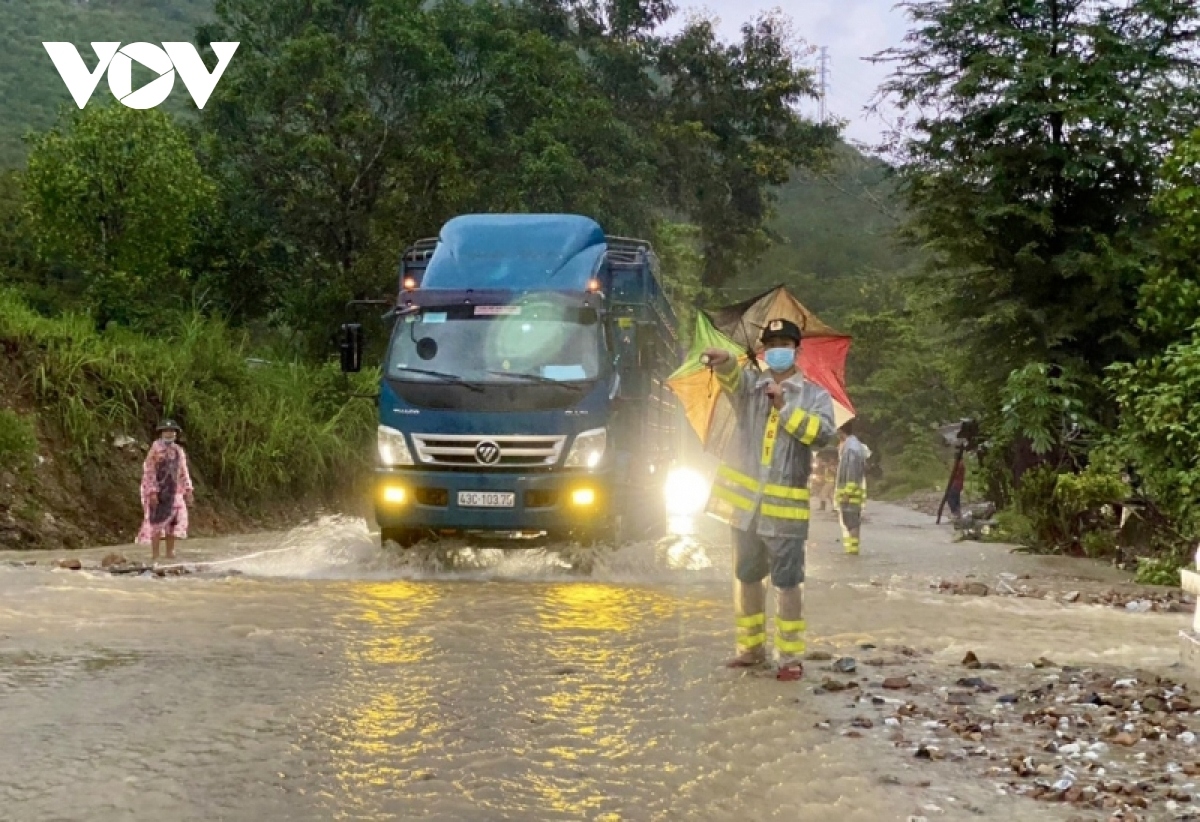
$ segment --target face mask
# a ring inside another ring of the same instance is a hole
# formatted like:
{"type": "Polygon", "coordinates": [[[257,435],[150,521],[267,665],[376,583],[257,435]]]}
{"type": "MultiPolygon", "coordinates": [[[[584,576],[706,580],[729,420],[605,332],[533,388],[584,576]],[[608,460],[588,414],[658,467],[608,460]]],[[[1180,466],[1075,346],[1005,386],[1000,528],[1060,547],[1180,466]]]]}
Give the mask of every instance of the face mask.
{"type": "Polygon", "coordinates": [[[177,437],[174,433],[164,433],[161,437],[162,441],[166,443],[173,443],[177,437]]]}
{"type": "Polygon", "coordinates": [[[791,348],[771,348],[766,350],[765,355],[765,360],[768,367],[774,372],[778,373],[785,372],[793,367],[795,360],[795,350],[791,348]]]}

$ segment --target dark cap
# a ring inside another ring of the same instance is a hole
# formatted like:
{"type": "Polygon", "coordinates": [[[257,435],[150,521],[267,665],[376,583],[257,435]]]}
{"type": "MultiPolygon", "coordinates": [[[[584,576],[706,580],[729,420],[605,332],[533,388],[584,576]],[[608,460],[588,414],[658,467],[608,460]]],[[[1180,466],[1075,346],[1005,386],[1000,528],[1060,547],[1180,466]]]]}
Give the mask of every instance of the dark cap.
{"type": "Polygon", "coordinates": [[[799,347],[802,337],[800,328],[794,323],[785,319],[772,319],[763,328],[760,341],[764,342],[769,339],[774,338],[790,339],[799,347]]]}
{"type": "Polygon", "coordinates": [[[156,430],[159,432],[169,430],[177,432],[181,432],[181,428],[174,420],[166,419],[158,425],[156,430]]]}

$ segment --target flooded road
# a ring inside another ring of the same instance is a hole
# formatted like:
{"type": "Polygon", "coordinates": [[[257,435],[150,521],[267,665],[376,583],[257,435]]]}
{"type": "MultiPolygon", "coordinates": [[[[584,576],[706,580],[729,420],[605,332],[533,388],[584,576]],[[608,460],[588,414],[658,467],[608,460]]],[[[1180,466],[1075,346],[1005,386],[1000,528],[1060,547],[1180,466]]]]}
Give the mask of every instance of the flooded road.
{"type": "MultiPolygon", "coordinates": [[[[927,812],[930,819],[1051,820],[1106,818],[1001,793],[969,762],[922,763],[882,738],[852,738],[817,725],[845,707],[846,698],[816,694],[819,662],[798,685],[722,669],[732,644],[730,555],[719,535],[627,547],[581,578],[543,552],[462,552],[453,567],[427,550],[401,555],[381,552],[361,522],[334,519],[284,535],[182,543],[181,559],[236,573],[164,579],[0,566],[0,817],[6,820],[624,820],[847,820],[905,820],[927,812]]],[[[1061,664],[1135,666],[1180,677],[1177,632],[1191,623],[1188,614],[1143,614],[1030,599],[946,596],[929,588],[941,576],[1024,574],[1078,588],[1121,580],[1113,571],[1086,563],[1012,555],[1003,546],[951,542],[951,530],[917,513],[873,502],[864,523],[862,556],[842,556],[834,518],[815,512],[805,599],[810,647],[861,654],[860,645],[905,645],[928,651],[923,670],[957,666],[967,651],[1014,668],[1045,656],[1061,664]]],[[[30,554],[3,554],[5,560],[49,559],[30,554]]],[[[73,553],[93,562],[108,551],[73,553]]]]}

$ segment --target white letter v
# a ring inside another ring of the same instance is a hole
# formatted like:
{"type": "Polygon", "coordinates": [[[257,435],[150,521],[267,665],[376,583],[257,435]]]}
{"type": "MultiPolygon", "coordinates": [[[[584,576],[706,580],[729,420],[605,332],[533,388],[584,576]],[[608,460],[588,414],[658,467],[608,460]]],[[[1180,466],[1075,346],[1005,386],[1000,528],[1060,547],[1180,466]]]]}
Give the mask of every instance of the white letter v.
{"type": "Polygon", "coordinates": [[[210,45],[218,60],[216,67],[210,75],[194,45],[187,42],[163,42],[163,46],[192,97],[198,108],[203,109],[237,49],[240,43],[234,42],[214,42],[210,45]]]}
{"type": "Polygon", "coordinates": [[[95,72],[89,72],[74,45],[68,42],[43,42],[44,46],[77,105],[81,110],[85,107],[102,76],[120,47],[120,42],[94,42],[90,44],[99,59],[95,72]]]}

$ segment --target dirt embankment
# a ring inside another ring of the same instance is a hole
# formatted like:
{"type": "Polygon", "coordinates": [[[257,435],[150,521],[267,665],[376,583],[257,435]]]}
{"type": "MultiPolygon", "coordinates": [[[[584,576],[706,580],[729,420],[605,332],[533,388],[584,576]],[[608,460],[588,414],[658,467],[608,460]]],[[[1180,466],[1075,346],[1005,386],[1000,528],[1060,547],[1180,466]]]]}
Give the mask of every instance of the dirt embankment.
{"type": "MultiPolygon", "coordinates": [[[[114,431],[98,457],[78,464],[71,457],[66,438],[50,421],[47,410],[39,407],[17,365],[11,361],[0,362],[0,408],[27,414],[37,422],[37,452],[28,468],[0,470],[0,550],[51,550],[129,544],[135,539],[142,517],[139,490],[143,463],[152,433],[148,424],[146,431],[114,431]]],[[[222,496],[194,462],[189,466],[196,489],[194,505],[189,509],[190,537],[205,537],[294,527],[323,514],[337,512],[366,516],[365,485],[356,489],[332,489],[325,498],[296,499],[286,498],[253,505],[239,504],[222,496]]],[[[186,433],[180,442],[187,448],[186,433]]]]}

